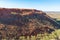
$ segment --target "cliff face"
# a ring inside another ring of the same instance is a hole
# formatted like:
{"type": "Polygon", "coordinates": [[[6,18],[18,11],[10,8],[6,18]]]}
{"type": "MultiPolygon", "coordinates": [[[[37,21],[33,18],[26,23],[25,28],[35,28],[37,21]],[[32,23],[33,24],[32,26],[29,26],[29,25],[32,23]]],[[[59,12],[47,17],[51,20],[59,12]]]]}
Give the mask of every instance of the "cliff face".
{"type": "Polygon", "coordinates": [[[55,30],[53,29],[55,28],[59,28],[60,26],[58,23],[57,23],[45,13],[41,11],[33,9],[10,9],[4,8],[0,8],[0,36],[2,33],[3,37],[7,37],[8,34],[8,37],[14,37],[14,36],[18,37],[22,35],[27,36],[36,35],[40,33],[46,33],[44,32],[50,33],[55,30]],[[5,32],[5,33],[4,34],[4,32],[5,32]],[[15,33],[14,34],[14,32],[15,32],[15,33]]]}

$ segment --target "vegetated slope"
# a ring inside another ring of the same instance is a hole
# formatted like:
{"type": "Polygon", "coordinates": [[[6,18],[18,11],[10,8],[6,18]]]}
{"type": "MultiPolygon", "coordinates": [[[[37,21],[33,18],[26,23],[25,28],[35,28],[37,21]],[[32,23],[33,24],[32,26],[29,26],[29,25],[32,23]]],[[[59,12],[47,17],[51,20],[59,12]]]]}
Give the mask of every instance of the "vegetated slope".
{"type": "Polygon", "coordinates": [[[50,32],[54,31],[54,29],[60,28],[60,25],[54,20],[45,13],[41,11],[33,9],[14,9],[4,8],[0,8],[0,34],[3,38],[8,37],[10,38],[22,36],[22,35],[25,36],[38,35],[36,34],[42,33],[42,34],[46,32],[47,33],[52,33],[50,32]]]}

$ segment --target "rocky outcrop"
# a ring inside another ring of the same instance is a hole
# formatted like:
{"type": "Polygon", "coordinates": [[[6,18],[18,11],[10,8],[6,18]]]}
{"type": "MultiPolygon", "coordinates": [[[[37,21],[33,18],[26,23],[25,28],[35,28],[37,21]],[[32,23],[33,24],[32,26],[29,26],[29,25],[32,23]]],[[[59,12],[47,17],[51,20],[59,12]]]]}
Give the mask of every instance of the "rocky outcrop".
{"type": "Polygon", "coordinates": [[[48,33],[52,33],[50,32],[54,31],[55,28],[59,28],[60,26],[58,23],[57,23],[50,17],[45,13],[41,11],[33,9],[14,9],[4,8],[0,8],[0,35],[4,34],[3,38],[7,37],[11,38],[15,37],[19,38],[19,36],[27,36],[36,35],[40,33],[46,33],[44,32],[48,33]],[[5,31],[5,35],[4,33],[5,31]],[[1,33],[1,31],[2,31],[2,32],[1,33]]]}

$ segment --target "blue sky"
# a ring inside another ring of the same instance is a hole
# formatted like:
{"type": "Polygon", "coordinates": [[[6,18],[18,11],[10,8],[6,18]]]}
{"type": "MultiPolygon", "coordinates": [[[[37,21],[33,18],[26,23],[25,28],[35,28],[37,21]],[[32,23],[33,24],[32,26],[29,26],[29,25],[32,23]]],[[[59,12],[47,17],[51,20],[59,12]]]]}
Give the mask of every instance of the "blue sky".
{"type": "Polygon", "coordinates": [[[36,9],[46,11],[60,11],[60,0],[0,0],[0,7],[9,8],[25,8],[36,9]]]}

